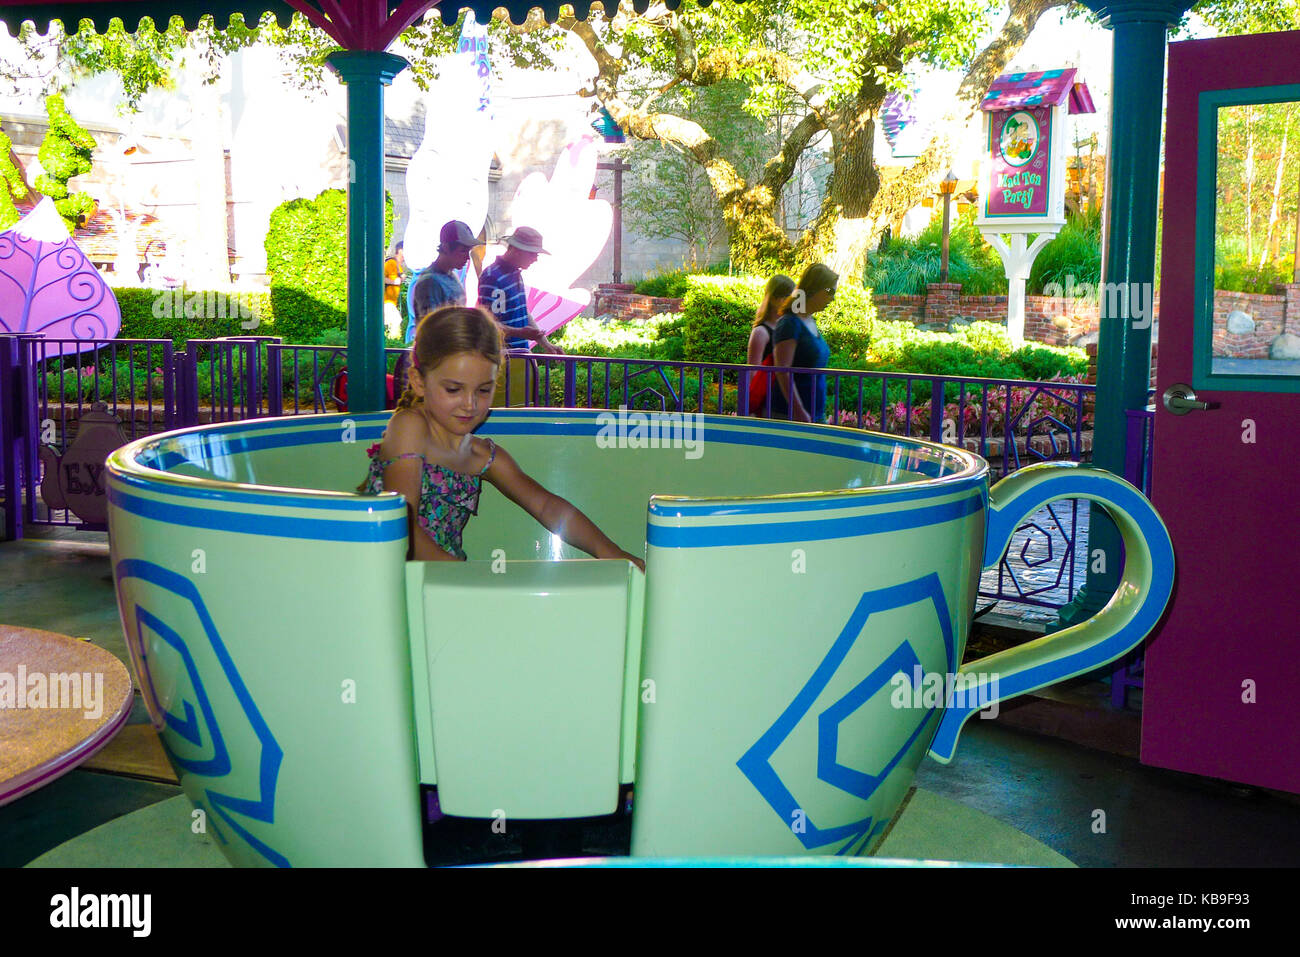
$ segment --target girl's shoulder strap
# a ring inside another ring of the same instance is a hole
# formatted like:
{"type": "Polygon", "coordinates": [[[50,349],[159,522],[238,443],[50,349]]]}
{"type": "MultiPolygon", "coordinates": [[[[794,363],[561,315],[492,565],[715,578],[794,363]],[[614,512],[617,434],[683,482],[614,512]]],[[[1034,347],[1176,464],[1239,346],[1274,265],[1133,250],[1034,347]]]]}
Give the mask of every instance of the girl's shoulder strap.
{"type": "Polygon", "coordinates": [[[480,476],[484,475],[492,465],[495,458],[497,447],[494,441],[490,438],[484,438],[488,444],[489,450],[489,455],[488,460],[484,466],[478,474],[480,476]]]}

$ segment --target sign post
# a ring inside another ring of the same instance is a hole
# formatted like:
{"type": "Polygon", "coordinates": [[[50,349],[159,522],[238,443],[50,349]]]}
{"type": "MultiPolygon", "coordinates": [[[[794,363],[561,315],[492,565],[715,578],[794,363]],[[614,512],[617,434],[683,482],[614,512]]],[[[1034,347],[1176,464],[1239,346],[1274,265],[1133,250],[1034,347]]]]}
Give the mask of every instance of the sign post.
{"type": "Polygon", "coordinates": [[[1043,72],[1004,74],[995,81],[980,104],[985,116],[986,145],[981,166],[981,209],[975,223],[985,238],[999,253],[1009,282],[1007,333],[1014,343],[1023,342],[1025,285],[1038,252],[1054,238],[1066,221],[1064,202],[1068,114],[1096,111],[1085,84],[1075,80],[1076,69],[1062,69],[1043,72]]]}

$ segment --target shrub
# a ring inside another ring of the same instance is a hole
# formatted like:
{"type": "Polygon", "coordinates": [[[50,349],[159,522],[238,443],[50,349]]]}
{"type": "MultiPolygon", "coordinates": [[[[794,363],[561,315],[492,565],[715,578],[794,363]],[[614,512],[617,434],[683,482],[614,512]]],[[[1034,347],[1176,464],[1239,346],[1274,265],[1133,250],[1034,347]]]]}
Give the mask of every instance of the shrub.
{"type": "MultiPolygon", "coordinates": [[[[272,214],[265,242],[274,324],[272,332],[286,342],[305,343],[325,329],[347,326],[347,196],[342,189],[323,190],[314,200],[299,198],[282,203],[272,214]]],[[[392,232],[393,208],[391,197],[385,194],[385,246],[392,232]]]]}
{"type": "Polygon", "coordinates": [[[183,348],[188,339],[210,339],[228,336],[253,335],[278,335],[272,324],[271,294],[258,292],[217,292],[185,289],[163,290],[130,287],[113,289],[121,311],[122,323],[118,338],[171,339],[177,348],[183,348]],[[245,306],[261,322],[254,329],[244,329],[238,308],[230,308],[237,303],[245,306]],[[236,314],[219,317],[214,314],[223,311],[236,314]]]}
{"type": "Polygon", "coordinates": [[[695,275],[688,278],[688,287],[683,304],[683,353],[686,361],[729,363],[743,363],[754,316],[762,297],[765,280],[757,277],[712,277],[695,275]]]}
{"type": "Polygon", "coordinates": [[[1261,268],[1257,262],[1253,264],[1245,259],[1244,244],[1236,244],[1240,249],[1224,248],[1222,242],[1216,251],[1215,290],[1263,294],[1273,294],[1276,286],[1291,283],[1294,275],[1294,255],[1275,261],[1266,261],[1261,268]]]}
{"type": "Polygon", "coordinates": [[[691,275],[727,275],[730,271],[729,264],[724,262],[712,265],[702,273],[694,273],[683,269],[651,274],[634,285],[634,292],[643,295],[668,298],[684,298],[688,288],[688,280],[691,275]]]}
{"type": "Polygon", "coordinates": [[[93,161],[93,152],[97,145],[93,137],[74,120],[66,108],[62,94],[50,94],[45,100],[48,117],[48,127],[38,152],[38,159],[44,172],[35,179],[34,187],[53,201],[71,235],[95,206],[94,198],[87,192],[70,193],[67,185],[70,179],[91,172],[93,161]]]}
{"type": "Polygon", "coordinates": [[[817,318],[819,328],[830,349],[833,356],[840,355],[845,362],[855,362],[866,358],[874,334],[877,318],[874,302],[868,290],[841,282],[831,303],[817,318]]]}
{"type": "Polygon", "coordinates": [[[644,321],[602,323],[592,318],[578,317],[566,324],[557,336],[551,337],[569,353],[600,357],[667,359],[660,330],[680,319],[677,314],[663,313],[644,321]]]}

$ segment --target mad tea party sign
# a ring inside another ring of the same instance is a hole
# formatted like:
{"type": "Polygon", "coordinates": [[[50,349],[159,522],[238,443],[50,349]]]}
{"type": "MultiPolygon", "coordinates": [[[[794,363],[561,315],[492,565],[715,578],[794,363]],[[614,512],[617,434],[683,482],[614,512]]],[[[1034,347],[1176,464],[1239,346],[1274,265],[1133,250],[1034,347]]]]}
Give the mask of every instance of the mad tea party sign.
{"type": "Polygon", "coordinates": [[[986,144],[982,165],[980,214],[976,225],[991,227],[1059,225],[1064,223],[1065,162],[1069,114],[1096,111],[1085,84],[1076,80],[1076,69],[1064,69],[1003,75],[996,80],[980,104],[985,116],[986,144]]]}

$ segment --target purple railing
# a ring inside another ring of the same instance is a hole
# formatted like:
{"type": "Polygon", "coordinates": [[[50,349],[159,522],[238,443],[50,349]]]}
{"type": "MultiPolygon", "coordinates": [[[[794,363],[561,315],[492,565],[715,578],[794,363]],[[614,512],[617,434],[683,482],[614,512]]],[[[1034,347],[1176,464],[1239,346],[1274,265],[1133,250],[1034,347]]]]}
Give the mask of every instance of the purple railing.
{"type": "MultiPolygon", "coordinates": [[[[334,392],[347,357],[345,347],[287,345],[267,336],[188,341],[184,350],[175,350],[169,340],[110,340],[87,353],[55,359],[41,339],[0,335],[0,389],[4,389],[0,475],[5,487],[5,537],[20,537],[23,523],[81,525],[73,516],[41,509],[36,492],[40,480],[39,443],[61,453],[75,437],[75,423],[93,401],[103,401],[124,420],[127,438],[214,421],[325,412],[337,407],[334,392]]],[[[755,373],[825,375],[828,422],[962,446],[985,457],[999,476],[1040,460],[1084,460],[1091,451],[1089,422],[1092,386],[1084,383],[1016,381],[841,370],[811,373],[806,370],[691,362],[573,356],[513,355],[522,359],[524,405],[637,409],[748,415],[750,388],[755,373]]],[[[998,569],[986,574],[981,597],[1049,608],[1066,605],[1080,583],[1074,543],[1079,514],[1078,502],[1058,503],[1022,526],[998,569]]],[[[520,363],[506,364],[506,395],[516,392],[520,363]]],[[[759,414],[771,415],[774,380],[759,414]]],[[[391,348],[390,370],[406,351],[391,348]]],[[[1149,460],[1149,443],[1137,446],[1143,463],[1149,460]]]]}

